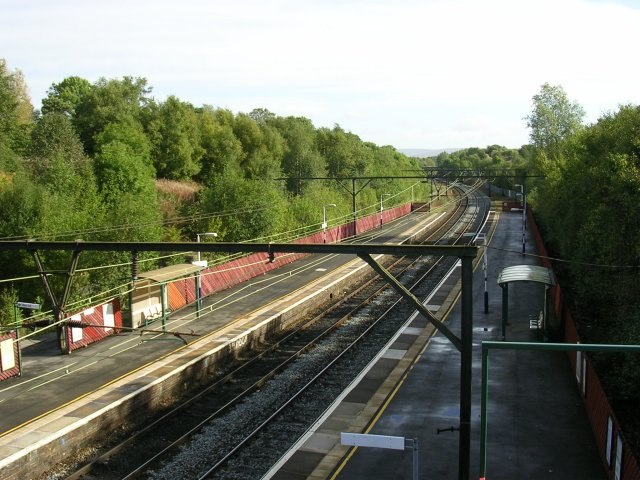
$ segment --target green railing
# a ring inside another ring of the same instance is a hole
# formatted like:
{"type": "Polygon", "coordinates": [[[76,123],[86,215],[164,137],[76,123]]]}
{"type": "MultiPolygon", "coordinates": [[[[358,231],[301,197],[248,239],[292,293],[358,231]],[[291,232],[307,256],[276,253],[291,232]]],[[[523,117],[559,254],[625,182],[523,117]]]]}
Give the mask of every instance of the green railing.
{"type": "Polygon", "coordinates": [[[489,373],[488,362],[489,352],[491,349],[498,350],[518,350],[541,351],[578,352],[615,352],[640,353],[640,345],[618,345],[596,344],[576,344],[554,343],[506,342],[482,341],[482,380],[481,403],[481,427],[480,450],[480,479],[486,479],[487,441],[487,431],[488,377],[489,373]]]}

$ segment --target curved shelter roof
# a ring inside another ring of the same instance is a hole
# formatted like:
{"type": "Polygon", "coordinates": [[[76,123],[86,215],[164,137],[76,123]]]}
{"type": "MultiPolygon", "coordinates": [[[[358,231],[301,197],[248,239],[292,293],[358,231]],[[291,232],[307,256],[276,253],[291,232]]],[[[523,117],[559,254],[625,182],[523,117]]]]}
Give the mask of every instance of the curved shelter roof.
{"type": "Polygon", "coordinates": [[[498,276],[497,284],[501,286],[507,283],[519,281],[530,281],[542,283],[549,287],[555,285],[555,282],[552,270],[545,267],[530,265],[517,265],[504,268],[498,276]]]}

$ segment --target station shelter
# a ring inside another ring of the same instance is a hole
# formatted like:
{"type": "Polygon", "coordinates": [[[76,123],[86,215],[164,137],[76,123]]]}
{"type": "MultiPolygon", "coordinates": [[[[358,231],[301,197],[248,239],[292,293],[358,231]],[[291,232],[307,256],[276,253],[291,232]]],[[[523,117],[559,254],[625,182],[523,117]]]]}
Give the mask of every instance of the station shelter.
{"type": "Polygon", "coordinates": [[[131,327],[136,328],[148,325],[152,321],[159,319],[165,320],[168,314],[198,300],[200,295],[199,290],[199,273],[203,267],[189,263],[190,264],[177,264],[146,272],[140,273],[131,294],[131,327]]]}
{"type": "Polygon", "coordinates": [[[502,290],[502,339],[506,341],[506,328],[509,323],[509,284],[515,282],[534,282],[544,285],[544,297],[539,314],[530,317],[530,328],[535,329],[541,332],[545,338],[549,338],[548,314],[549,316],[548,299],[548,290],[555,285],[554,275],[552,270],[545,267],[532,265],[517,265],[504,268],[499,274],[497,282],[502,290]]]}

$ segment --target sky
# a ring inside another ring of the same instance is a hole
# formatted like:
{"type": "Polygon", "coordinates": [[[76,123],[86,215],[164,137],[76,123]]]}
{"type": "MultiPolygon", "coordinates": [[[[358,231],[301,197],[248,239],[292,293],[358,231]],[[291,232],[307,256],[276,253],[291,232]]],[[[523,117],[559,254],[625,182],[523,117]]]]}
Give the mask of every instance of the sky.
{"type": "Polygon", "coordinates": [[[496,144],[516,149],[530,140],[525,118],[532,111],[532,98],[545,82],[563,87],[569,98],[583,106],[588,124],[624,104],[640,104],[638,48],[640,44],[640,0],[146,0],[0,0],[0,57],[5,59],[9,69],[22,71],[34,106],[38,109],[50,86],[72,75],[92,81],[130,76],[146,78],[157,101],[172,95],[195,106],[210,105],[240,113],[263,107],[280,116],[301,116],[311,119],[317,128],[338,125],[367,141],[400,149],[417,148],[433,149],[479,147],[496,144]]]}

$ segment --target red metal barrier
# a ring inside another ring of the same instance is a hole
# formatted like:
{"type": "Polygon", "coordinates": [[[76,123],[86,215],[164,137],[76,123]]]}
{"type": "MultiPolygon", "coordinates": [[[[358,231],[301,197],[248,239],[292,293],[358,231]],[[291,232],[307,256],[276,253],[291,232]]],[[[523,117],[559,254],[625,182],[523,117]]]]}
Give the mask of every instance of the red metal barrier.
{"type": "Polygon", "coordinates": [[[72,351],[82,347],[85,347],[106,337],[118,332],[119,327],[122,327],[122,318],[120,302],[118,298],[114,299],[96,306],[88,308],[71,316],[70,319],[72,324],[65,327],[67,337],[69,341],[69,350],[72,351]],[[91,327],[72,326],[76,323],[85,325],[88,324],[97,326],[91,327]]]}
{"type": "MultiPolygon", "coordinates": [[[[226,289],[295,261],[307,254],[279,254],[272,263],[264,253],[255,253],[203,270],[201,274],[201,294],[205,296],[218,291],[226,289]]],[[[70,351],[86,346],[114,333],[122,324],[122,318],[120,302],[117,298],[100,305],[88,308],[71,316],[72,324],[65,327],[70,351]],[[97,327],[84,327],[80,324],[93,324],[97,327]],[[114,328],[104,328],[105,324],[114,328]]],[[[195,277],[191,276],[167,283],[169,310],[174,311],[196,301],[195,277]]],[[[326,235],[327,242],[337,242],[353,236],[353,223],[347,223],[327,230],[326,235]]],[[[383,222],[387,223],[411,212],[411,204],[406,204],[383,211],[383,222]]],[[[358,233],[380,226],[380,212],[363,218],[357,220],[358,233]]],[[[322,243],[324,239],[322,231],[294,241],[297,243],[322,243]]],[[[0,370],[0,380],[13,373],[11,368],[4,372],[0,370]]]]}
{"type": "MultiPolygon", "coordinates": [[[[597,374],[585,352],[573,353],[569,354],[570,363],[575,373],[577,385],[581,393],[596,441],[599,454],[608,472],[609,478],[615,478],[617,468],[622,480],[640,480],[640,467],[631,449],[627,447],[627,442],[597,374]],[[621,465],[616,466],[616,455],[618,447],[622,449],[621,465]],[[622,445],[618,443],[621,439],[622,445]]],[[[564,343],[580,343],[580,338],[570,311],[563,303],[561,288],[557,285],[551,291],[556,316],[562,320],[565,334],[564,343]]],[[[528,224],[540,255],[548,258],[547,250],[532,213],[529,208],[528,213],[528,224]]],[[[552,268],[552,262],[547,258],[543,258],[542,262],[545,267],[552,268]]]]}
{"type": "MultiPolygon", "coordinates": [[[[276,255],[273,264],[269,262],[267,255],[263,253],[254,253],[201,271],[201,291],[204,296],[232,287],[242,282],[263,274],[295,261],[307,255],[305,254],[294,254],[276,255]]],[[[334,243],[353,236],[353,223],[348,223],[327,229],[326,234],[327,243],[334,243]]],[[[411,204],[406,204],[383,211],[383,222],[386,223],[405,215],[411,212],[411,204]]],[[[377,213],[358,219],[357,224],[358,232],[363,232],[379,227],[380,214],[377,213]]],[[[323,235],[321,231],[299,239],[292,243],[323,243],[323,235]]]]}

